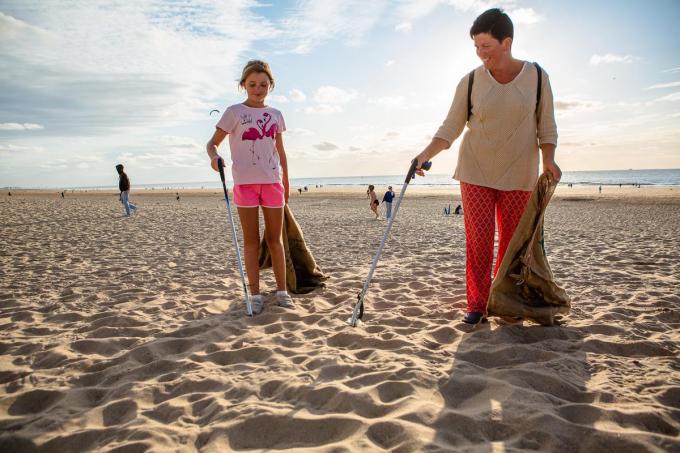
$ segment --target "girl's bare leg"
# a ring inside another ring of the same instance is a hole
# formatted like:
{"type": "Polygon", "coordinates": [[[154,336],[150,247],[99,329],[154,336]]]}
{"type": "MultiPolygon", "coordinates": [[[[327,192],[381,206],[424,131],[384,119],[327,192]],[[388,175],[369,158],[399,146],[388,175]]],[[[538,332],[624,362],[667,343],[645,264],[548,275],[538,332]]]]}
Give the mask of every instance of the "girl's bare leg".
{"type": "Polygon", "coordinates": [[[259,265],[258,258],[260,238],[259,235],[259,224],[258,207],[249,208],[237,207],[243,233],[245,266],[251,294],[256,295],[260,293],[259,286],[259,265]]]}
{"type": "Polygon", "coordinates": [[[286,291],[286,271],[285,254],[282,237],[282,232],[284,216],[284,208],[267,208],[263,207],[264,218],[265,222],[265,237],[272,259],[272,266],[274,273],[277,286],[277,291],[286,291]]]}

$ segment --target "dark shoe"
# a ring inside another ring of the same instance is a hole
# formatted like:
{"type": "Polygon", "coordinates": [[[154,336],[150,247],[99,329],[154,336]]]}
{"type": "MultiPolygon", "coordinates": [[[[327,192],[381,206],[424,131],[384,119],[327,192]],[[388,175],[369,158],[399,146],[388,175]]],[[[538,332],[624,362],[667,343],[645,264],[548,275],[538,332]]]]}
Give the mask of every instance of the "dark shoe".
{"type": "Polygon", "coordinates": [[[463,319],[463,322],[475,325],[487,321],[486,317],[483,313],[479,312],[467,312],[463,319]]]}

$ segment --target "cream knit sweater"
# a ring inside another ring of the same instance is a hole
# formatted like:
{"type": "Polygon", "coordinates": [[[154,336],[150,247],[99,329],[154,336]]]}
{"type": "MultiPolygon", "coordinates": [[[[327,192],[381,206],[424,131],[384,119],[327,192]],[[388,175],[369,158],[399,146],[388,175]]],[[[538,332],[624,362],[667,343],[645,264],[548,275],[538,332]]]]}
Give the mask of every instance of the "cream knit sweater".
{"type": "MultiPolygon", "coordinates": [[[[541,100],[535,115],[536,105],[537,71],[533,64],[525,62],[523,68],[513,81],[506,84],[499,84],[483,66],[476,68],[471,97],[472,113],[460,146],[457,167],[453,177],[459,181],[506,191],[513,190],[532,191],[538,178],[539,144],[549,143],[557,145],[557,130],[554,117],[553,97],[547,73],[543,70],[541,100]]],[[[435,136],[451,143],[462,133],[467,121],[467,91],[469,78],[467,73],[458,84],[450,111],[435,136]]]]}

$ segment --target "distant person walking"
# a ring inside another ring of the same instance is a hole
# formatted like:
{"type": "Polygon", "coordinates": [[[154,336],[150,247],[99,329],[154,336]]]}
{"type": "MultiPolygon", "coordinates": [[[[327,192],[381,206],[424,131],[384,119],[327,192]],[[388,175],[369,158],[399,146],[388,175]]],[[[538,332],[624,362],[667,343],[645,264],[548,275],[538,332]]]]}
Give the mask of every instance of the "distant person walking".
{"type": "Polygon", "coordinates": [[[455,209],[454,213],[456,214],[454,215],[463,215],[463,209],[461,205],[459,203],[455,209]]]}
{"type": "Polygon", "coordinates": [[[392,202],[395,196],[395,194],[392,189],[392,186],[388,186],[388,190],[384,195],[382,201],[384,203],[386,210],[386,219],[391,219],[392,202]]]}
{"type": "Polygon", "coordinates": [[[136,211],[137,207],[129,201],[130,181],[127,175],[124,170],[124,167],[121,163],[115,166],[119,176],[119,187],[120,193],[119,198],[124,207],[125,211],[125,216],[130,217],[132,211],[136,211]]]}
{"type": "Polygon", "coordinates": [[[375,217],[377,220],[379,216],[378,211],[379,202],[375,193],[374,189],[374,185],[369,185],[366,194],[367,192],[367,198],[369,198],[369,206],[371,210],[375,215],[375,217]]]}

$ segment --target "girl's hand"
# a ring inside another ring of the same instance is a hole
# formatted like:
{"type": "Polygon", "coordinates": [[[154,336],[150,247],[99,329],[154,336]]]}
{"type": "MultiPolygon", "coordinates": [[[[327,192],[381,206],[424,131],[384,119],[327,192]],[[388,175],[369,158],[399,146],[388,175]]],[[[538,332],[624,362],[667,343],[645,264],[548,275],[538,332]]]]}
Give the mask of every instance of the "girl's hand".
{"type": "Polygon", "coordinates": [[[219,154],[216,154],[211,160],[211,168],[216,171],[219,171],[218,164],[218,159],[220,158],[219,154]]]}
{"type": "Polygon", "coordinates": [[[284,196],[285,204],[288,204],[289,198],[289,182],[286,177],[283,182],[284,190],[284,196]]]}

